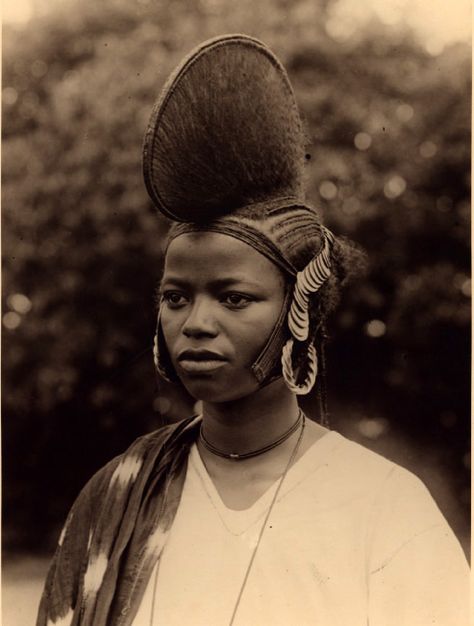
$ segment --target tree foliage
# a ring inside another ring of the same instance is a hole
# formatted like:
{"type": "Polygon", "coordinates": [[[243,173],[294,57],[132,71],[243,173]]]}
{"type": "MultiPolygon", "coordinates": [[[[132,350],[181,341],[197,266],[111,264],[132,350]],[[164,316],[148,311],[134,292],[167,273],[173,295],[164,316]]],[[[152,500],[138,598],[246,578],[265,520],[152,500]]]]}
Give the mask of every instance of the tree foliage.
{"type": "Polygon", "coordinates": [[[376,24],[345,43],[333,41],[324,30],[329,2],[268,0],[258,3],[243,0],[231,9],[217,0],[183,0],[153,4],[143,0],[84,0],[32,21],[21,29],[4,28],[3,122],[3,378],[6,538],[11,544],[36,546],[61,518],[78,488],[94,470],[138,435],[157,426],[161,419],[180,416],[190,401],[163,385],[157,397],[150,349],[155,321],[153,294],[159,275],[166,222],[153,214],[141,178],[141,141],[152,105],[167,74],[181,56],[203,39],[224,32],[245,32],[263,39],[279,54],[288,69],[307,127],[311,158],[308,167],[309,196],[331,228],[363,245],[370,259],[369,272],[348,291],[333,323],[330,356],[331,394],[342,407],[363,402],[422,441],[449,440],[460,485],[467,479],[458,460],[467,449],[469,381],[469,318],[470,61],[467,46],[455,45],[436,57],[426,54],[410,33],[393,33],[376,24]],[[43,493],[48,489],[58,496],[45,503],[43,493]]]}

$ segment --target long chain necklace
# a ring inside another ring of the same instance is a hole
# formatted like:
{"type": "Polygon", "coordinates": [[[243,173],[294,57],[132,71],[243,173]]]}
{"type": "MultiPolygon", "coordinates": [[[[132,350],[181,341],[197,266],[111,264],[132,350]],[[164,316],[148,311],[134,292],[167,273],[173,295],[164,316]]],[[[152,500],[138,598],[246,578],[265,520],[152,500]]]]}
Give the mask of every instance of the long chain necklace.
{"type": "MultiPolygon", "coordinates": [[[[228,626],[233,626],[237,612],[253,566],[257,552],[270,516],[289,470],[295,460],[299,450],[303,437],[305,425],[305,416],[300,409],[300,414],[296,423],[301,425],[299,436],[280,479],[260,529],[258,537],[247,567],[233,610],[228,626]]],[[[154,619],[158,574],[158,567],[156,567],[152,603],[150,615],[150,626],[154,626],[154,619]]]]}
{"type": "Polygon", "coordinates": [[[246,453],[227,453],[217,448],[206,439],[203,431],[202,424],[199,433],[199,437],[200,441],[206,449],[215,455],[224,458],[237,461],[251,458],[260,455],[273,449],[285,442],[299,427],[303,419],[303,414],[300,408],[298,417],[294,424],[277,439],[270,443],[262,447],[246,453]]]}
{"type": "Polygon", "coordinates": [[[301,421],[301,428],[299,436],[294,448],[279,482],[264,520],[261,527],[257,541],[249,562],[234,608],[231,618],[229,622],[229,626],[233,626],[238,609],[248,580],[255,558],[271,513],[281,489],[283,483],[291,466],[292,466],[297,454],[303,437],[305,424],[305,415],[300,411],[301,421]]]}

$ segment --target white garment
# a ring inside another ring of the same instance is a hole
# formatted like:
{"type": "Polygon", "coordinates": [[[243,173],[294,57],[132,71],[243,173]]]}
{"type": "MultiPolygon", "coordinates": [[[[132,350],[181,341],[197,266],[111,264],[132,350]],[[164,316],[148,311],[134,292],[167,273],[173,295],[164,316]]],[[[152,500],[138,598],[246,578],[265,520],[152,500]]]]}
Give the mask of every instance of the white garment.
{"type": "MultiPolygon", "coordinates": [[[[466,626],[468,622],[468,568],[460,546],[424,485],[413,474],[331,431],[314,444],[289,470],[268,521],[236,617],[235,626],[441,626],[466,626]]],[[[273,485],[249,510],[231,511],[223,503],[207,472],[197,449],[192,447],[181,501],[160,564],[157,581],[154,622],[150,622],[156,570],[152,575],[133,626],[227,626],[229,622],[259,531],[278,484],[273,485]]]]}

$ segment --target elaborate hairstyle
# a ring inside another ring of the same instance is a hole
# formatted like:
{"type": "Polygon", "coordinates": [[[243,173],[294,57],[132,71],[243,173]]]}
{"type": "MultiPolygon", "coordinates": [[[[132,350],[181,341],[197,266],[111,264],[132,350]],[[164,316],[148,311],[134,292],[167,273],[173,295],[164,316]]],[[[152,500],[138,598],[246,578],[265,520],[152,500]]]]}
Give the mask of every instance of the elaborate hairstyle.
{"type": "Polygon", "coordinates": [[[143,166],[146,187],[157,208],[173,220],[200,222],[213,219],[258,202],[289,196],[301,200],[303,196],[304,134],[293,92],[284,68],[263,43],[242,35],[230,35],[208,41],[191,53],[170,76],[154,108],[145,138],[143,166]]]}
{"type": "MultiPolygon", "coordinates": [[[[143,168],[146,187],[157,209],[176,222],[171,229],[169,238],[200,230],[221,232],[246,242],[279,266],[288,278],[285,305],[275,329],[252,369],[260,385],[266,384],[282,373],[289,387],[297,393],[307,393],[314,384],[317,371],[317,350],[322,351],[325,316],[335,302],[336,286],[344,274],[344,246],[322,224],[316,211],[305,202],[304,191],[305,142],[303,129],[292,88],[283,66],[263,43],[244,35],[227,35],[204,43],[190,54],[171,75],[154,107],[144,141],[143,168]]],[[[155,342],[156,363],[162,374],[172,379],[173,373],[158,319],[157,338],[155,342]]]]}

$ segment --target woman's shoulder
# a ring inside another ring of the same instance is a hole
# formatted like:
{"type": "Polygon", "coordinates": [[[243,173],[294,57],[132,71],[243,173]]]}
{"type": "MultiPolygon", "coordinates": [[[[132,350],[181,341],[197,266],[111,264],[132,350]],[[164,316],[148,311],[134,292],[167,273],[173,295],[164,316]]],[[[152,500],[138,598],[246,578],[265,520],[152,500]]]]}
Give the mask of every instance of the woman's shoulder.
{"type": "Polygon", "coordinates": [[[121,458],[135,454],[140,454],[145,453],[152,448],[159,447],[166,444],[171,444],[187,431],[192,429],[198,422],[200,418],[194,415],[172,423],[166,424],[150,432],[144,434],[135,439],[127,449],[116,458],[121,458]]]}
{"type": "Polygon", "coordinates": [[[375,545],[381,544],[384,551],[389,543],[393,548],[393,552],[407,540],[432,530],[446,534],[452,534],[443,515],[427,487],[418,476],[405,468],[377,453],[333,431],[332,435],[333,441],[332,449],[328,459],[328,472],[327,489],[339,503],[350,502],[361,511],[365,510],[368,527],[372,528],[371,534],[375,545]]]}
{"type": "Polygon", "coordinates": [[[333,443],[330,459],[330,465],[334,476],[339,476],[341,480],[347,481],[354,487],[363,487],[364,491],[371,492],[375,495],[382,493],[388,494],[392,497],[399,495],[406,499],[409,495],[414,499],[430,495],[424,484],[414,473],[382,455],[334,431],[331,431],[333,443]]]}

